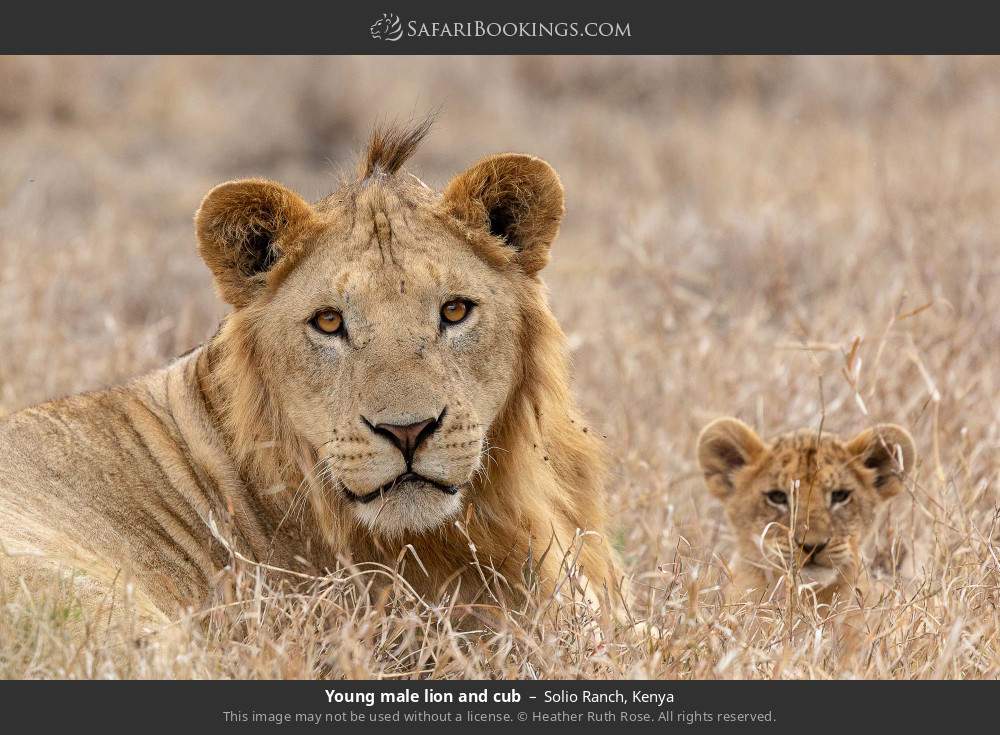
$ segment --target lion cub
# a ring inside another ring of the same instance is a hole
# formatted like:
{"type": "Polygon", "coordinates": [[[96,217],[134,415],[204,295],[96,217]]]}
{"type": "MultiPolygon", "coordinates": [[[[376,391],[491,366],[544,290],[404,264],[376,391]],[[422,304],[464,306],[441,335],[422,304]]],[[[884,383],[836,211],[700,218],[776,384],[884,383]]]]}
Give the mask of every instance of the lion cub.
{"type": "Polygon", "coordinates": [[[835,597],[864,599],[866,593],[860,548],[881,504],[902,490],[905,477],[913,468],[916,454],[913,438],[904,428],[889,424],[878,425],[845,442],[834,435],[803,431],[782,435],[765,444],[750,427],[735,418],[723,418],[710,423],[699,436],[697,455],[708,489],[724,503],[727,519],[738,539],[738,555],[734,562],[733,596],[768,597],[785,580],[792,579],[799,589],[811,590],[819,604],[830,604],[835,597]]]}

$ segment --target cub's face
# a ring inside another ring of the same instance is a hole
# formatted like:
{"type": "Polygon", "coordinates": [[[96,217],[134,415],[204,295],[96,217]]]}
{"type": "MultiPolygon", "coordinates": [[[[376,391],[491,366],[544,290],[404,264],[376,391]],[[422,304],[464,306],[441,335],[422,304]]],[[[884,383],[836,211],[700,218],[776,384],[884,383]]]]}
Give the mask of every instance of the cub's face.
{"type": "Polygon", "coordinates": [[[433,529],[456,517],[473,477],[485,468],[488,432],[502,410],[519,373],[521,337],[537,308],[545,308],[536,272],[544,265],[562,213],[562,188],[549,165],[528,156],[506,155],[490,158],[455,178],[443,194],[433,192],[413,177],[377,171],[312,206],[277,184],[253,180],[222,185],[208,195],[197,217],[201,249],[224,295],[237,308],[224,332],[248,354],[247,368],[259,374],[273,421],[312,452],[331,499],[369,529],[391,539],[433,529]]]}
{"type": "Polygon", "coordinates": [[[879,425],[846,442],[833,436],[804,431],[782,436],[765,445],[749,427],[735,419],[721,419],[706,427],[699,438],[698,457],[709,490],[723,501],[728,520],[748,561],[764,570],[770,569],[780,573],[795,569],[801,581],[822,588],[854,580],[859,569],[861,540],[872,525],[878,506],[902,490],[904,475],[911,470],[915,457],[914,442],[906,430],[894,425],[879,425]]]}

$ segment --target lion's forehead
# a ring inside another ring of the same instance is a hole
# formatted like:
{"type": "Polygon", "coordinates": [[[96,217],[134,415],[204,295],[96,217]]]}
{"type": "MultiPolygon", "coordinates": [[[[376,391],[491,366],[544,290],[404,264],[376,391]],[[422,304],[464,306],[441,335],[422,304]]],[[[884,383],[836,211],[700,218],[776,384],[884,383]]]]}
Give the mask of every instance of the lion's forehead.
{"type": "Polygon", "coordinates": [[[296,284],[295,294],[319,298],[325,295],[360,302],[381,303],[392,301],[415,304],[451,296],[475,296],[490,297],[502,290],[503,274],[483,259],[481,252],[471,245],[464,230],[440,210],[439,195],[413,176],[389,185],[375,183],[363,186],[349,186],[317,204],[319,227],[303,247],[302,254],[273,285],[278,288],[287,276],[296,284]]]}
{"type": "Polygon", "coordinates": [[[391,240],[414,247],[454,238],[455,230],[439,209],[439,195],[414,176],[408,176],[388,184],[373,183],[351,185],[316,204],[316,210],[330,231],[345,245],[363,249],[384,245],[391,240]]]}
{"type": "Polygon", "coordinates": [[[310,288],[342,298],[349,303],[422,303],[453,296],[478,295],[464,292],[469,290],[493,292],[496,287],[493,277],[472,258],[463,253],[432,252],[402,247],[395,243],[393,253],[368,250],[349,252],[332,248],[314,255],[314,261],[302,274],[310,288]]]}
{"type": "Polygon", "coordinates": [[[389,237],[366,236],[337,224],[322,233],[308,255],[291,276],[301,287],[332,291],[338,294],[360,296],[367,294],[385,298],[425,295],[434,299],[447,292],[474,287],[495,289],[499,277],[456,238],[445,230],[412,227],[404,232],[394,226],[389,237]]]}

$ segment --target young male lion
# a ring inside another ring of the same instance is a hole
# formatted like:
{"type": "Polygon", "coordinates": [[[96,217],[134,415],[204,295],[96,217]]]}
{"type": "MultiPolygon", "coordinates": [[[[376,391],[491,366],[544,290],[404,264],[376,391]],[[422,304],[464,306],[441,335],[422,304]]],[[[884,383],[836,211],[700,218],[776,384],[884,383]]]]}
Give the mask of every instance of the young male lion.
{"type": "Polygon", "coordinates": [[[492,155],[471,167],[437,193],[401,168],[428,130],[426,125],[375,131],[354,179],[312,205],[280,184],[260,179],[226,182],[208,193],[195,217],[199,251],[232,311],[211,340],[166,367],[123,386],[59,400],[13,414],[0,423],[0,537],[4,575],[37,587],[73,568],[81,596],[97,605],[120,580],[134,580],[135,597],[148,613],[162,620],[207,601],[233,551],[251,560],[298,572],[321,574],[345,559],[394,565],[404,551],[420,560],[409,565],[409,582],[422,594],[456,593],[459,600],[522,600],[529,587],[547,591],[565,571],[565,553],[594,588],[614,589],[616,560],[604,537],[604,465],[600,443],[579,418],[569,392],[563,334],[551,313],[540,276],[563,215],[563,189],[555,171],[541,159],[519,154],[492,155]]]}
{"type": "Polygon", "coordinates": [[[806,431],[785,434],[765,444],[749,426],[732,417],[712,421],[700,434],[696,452],[709,491],[723,502],[727,518],[738,539],[731,598],[750,594],[761,600],[773,593],[780,582],[790,580],[811,591],[819,604],[830,604],[836,597],[865,599],[866,583],[861,554],[862,542],[873,524],[878,507],[902,490],[905,476],[913,469],[916,453],[913,439],[904,428],[886,423],[864,431],[846,442],[833,435],[806,431]]]}

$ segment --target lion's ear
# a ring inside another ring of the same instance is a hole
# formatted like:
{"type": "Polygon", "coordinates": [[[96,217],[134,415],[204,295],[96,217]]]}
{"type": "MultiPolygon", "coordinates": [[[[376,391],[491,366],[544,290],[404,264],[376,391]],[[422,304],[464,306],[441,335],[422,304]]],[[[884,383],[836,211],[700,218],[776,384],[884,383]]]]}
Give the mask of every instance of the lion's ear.
{"type": "Polygon", "coordinates": [[[499,154],[484,159],[453,179],[444,191],[444,201],[449,212],[471,227],[485,229],[515,251],[515,258],[526,272],[533,275],[543,268],[548,261],[550,247],[558,232],[564,211],[564,196],[562,184],[553,168],[541,159],[526,154],[499,154]]]}
{"type": "Polygon", "coordinates": [[[265,283],[266,272],[282,257],[282,245],[291,242],[313,215],[312,208],[300,196],[276,183],[259,179],[249,179],[220,184],[207,194],[195,216],[196,232],[201,256],[212,272],[223,298],[237,308],[245,306],[265,283]]]}
{"type": "Polygon", "coordinates": [[[916,450],[914,440],[907,430],[895,424],[881,424],[861,432],[847,444],[848,451],[868,469],[874,471],[873,480],[875,488],[882,497],[887,498],[898,494],[903,488],[903,480],[912,470],[916,460],[916,450]]]}
{"type": "Polygon", "coordinates": [[[715,496],[724,497],[734,490],[733,476],[739,469],[752,462],[766,449],[765,445],[753,430],[741,421],[734,418],[722,418],[714,421],[703,429],[698,439],[697,454],[707,487],[715,496]]]}

